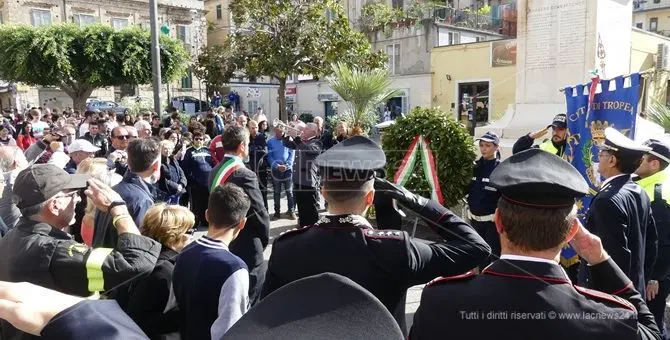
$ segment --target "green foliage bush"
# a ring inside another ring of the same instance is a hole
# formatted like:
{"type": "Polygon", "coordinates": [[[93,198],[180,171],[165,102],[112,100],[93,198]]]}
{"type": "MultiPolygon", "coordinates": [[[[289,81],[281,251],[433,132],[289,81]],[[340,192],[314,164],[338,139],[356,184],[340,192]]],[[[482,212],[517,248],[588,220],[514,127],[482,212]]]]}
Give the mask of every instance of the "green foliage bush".
{"type": "MultiPolygon", "coordinates": [[[[382,145],[387,158],[387,177],[391,180],[401,164],[405,154],[415,136],[422,135],[429,139],[436,165],[440,185],[443,193],[445,206],[456,206],[459,200],[465,196],[467,187],[471,180],[474,162],[476,156],[473,138],[469,135],[465,127],[439,108],[424,108],[418,107],[411,111],[406,117],[397,119],[395,124],[385,129],[382,135],[382,145]]],[[[417,161],[414,171],[405,187],[411,191],[426,197],[430,197],[430,188],[421,167],[421,163],[417,161]]]]}

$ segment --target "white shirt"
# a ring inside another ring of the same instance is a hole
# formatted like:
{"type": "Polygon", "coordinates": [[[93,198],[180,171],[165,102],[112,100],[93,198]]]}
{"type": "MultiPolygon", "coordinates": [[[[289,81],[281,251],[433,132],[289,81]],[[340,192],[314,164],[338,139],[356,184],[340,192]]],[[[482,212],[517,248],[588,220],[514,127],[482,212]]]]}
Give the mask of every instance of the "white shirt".
{"type": "Polygon", "coordinates": [[[522,261],[535,262],[541,262],[548,263],[556,265],[558,265],[557,261],[534,257],[519,255],[506,254],[502,254],[499,259],[514,260],[522,261]]]}
{"type": "Polygon", "coordinates": [[[627,175],[628,174],[620,174],[608,178],[603,181],[601,185],[601,188],[603,188],[609,183],[616,178],[619,177],[627,175]]]}
{"type": "Polygon", "coordinates": [[[82,137],[83,136],[88,132],[89,132],[89,123],[88,123],[85,122],[80,125],[79,129],[78,133],[79,131],[78,137],[82,137]]]}
{"type": "Polygon", "coordinates": [[[46,122],[42,121],[37,121],[39,122],[30,123],[32,124],[32,128],[33,134],[35,138],[40,138],[43,136],[45,128],[49,127],[49,126],[46,122]]]}

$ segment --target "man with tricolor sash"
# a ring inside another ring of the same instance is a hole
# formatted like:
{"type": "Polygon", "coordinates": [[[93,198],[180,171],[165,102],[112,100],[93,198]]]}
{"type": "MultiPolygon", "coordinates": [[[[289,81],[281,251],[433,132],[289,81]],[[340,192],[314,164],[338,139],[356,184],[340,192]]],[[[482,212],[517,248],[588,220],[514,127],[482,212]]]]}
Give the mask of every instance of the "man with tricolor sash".
{"type": "Polygon", "coordinates": [[[248,157],[250,134],[246,127],[241,127],[234,125],[229,125],[223,130],[222,141],[225,154],[223,159],[212,171],[209,176],[210,191],[220,185],[227,183],[235,184],[244,190],[251,200],[251,205],[246,217],[247,221],[245,227],[234,241],[230,243],[229,249],[234,254],[240,257],[247,265],[250,277],[249,286],[249,300],[252,305],[256,302],[265,277],[265,270],[263,252],[268,245],[270,222],[268,213],[265,207],[256,174],[252,171],[245,167],[243,160],[248,157]]]}
{"type": "MultiPolygon", "coordinates": [[[[104,184],[85,175],[72,175],[53,165],[45,164],[30,166],[18,174],[13,189],[13,199],[22,215],[16,227],[0,240],[0,280],[14,282],[25,281],[68,294],[85,297],[99,293],[109,294],[119,287],[152,271],[162,247],[158,242],[141,235],[120,195],[104,184]],[[112,215],[112,223],[118,234],[118,245],[114,248],[91,248],[72,239],[65,229],[74,222],[75,206],[80,200],[79,191],[88,186],[86,193],[89,202],[93,203],[97,209],[112,215]]],[[[3,339],[39,339],[18,330],[3,320],[1,324],[3,339]]]]}

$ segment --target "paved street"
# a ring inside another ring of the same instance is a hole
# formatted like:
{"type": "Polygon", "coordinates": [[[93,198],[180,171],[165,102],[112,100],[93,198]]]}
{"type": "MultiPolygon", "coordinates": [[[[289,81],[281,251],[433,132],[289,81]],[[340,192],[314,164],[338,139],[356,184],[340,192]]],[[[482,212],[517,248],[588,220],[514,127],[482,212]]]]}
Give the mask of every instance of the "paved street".
{"type": "MultiPolygon", "coordinates": [[[[295,228],[297,225],[297,220],[292,220],[282,217],[282,219],[271,221],[270,238],[270,244],[264,253],[265,260],[268,260],[270,256],[274,239],[283,232],[295,228]]],[[[423,285],[413,287],[408,290],[406,308],[406,317],[408,328],[411,324],[413,315],[419,305],[423,285]]],[[[269,212],[271,216],[274,212],[274,202],[272,198],[272,193],[268,193],[269,212]]],[[[280,204],[282,213],[287,211],[287,201],[285,197],[282,197],[280,204]]],[[[206,232],[196,232],[196,238],[203,234],[206,232]]]]}

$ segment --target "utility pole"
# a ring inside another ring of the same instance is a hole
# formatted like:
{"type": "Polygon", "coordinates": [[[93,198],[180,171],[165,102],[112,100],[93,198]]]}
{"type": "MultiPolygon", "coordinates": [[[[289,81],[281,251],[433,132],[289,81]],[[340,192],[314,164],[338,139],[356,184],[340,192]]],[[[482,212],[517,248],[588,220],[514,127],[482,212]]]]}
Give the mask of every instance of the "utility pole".
{"type": "Polygon", "coordinates": [[[157,0],[149,0],[150,9],[151,41],[152,76],[154,107],[155,112],[160,115],[162,111],[161,106],[161,84],[162,86],[161,73],[160,48],[159,41],[158,23],[157,14],[157,0]]]}

